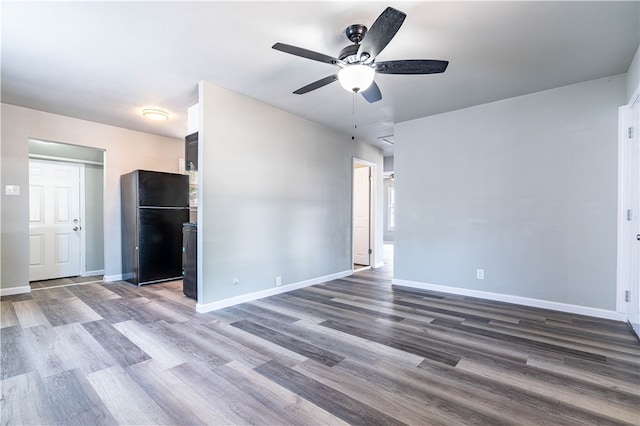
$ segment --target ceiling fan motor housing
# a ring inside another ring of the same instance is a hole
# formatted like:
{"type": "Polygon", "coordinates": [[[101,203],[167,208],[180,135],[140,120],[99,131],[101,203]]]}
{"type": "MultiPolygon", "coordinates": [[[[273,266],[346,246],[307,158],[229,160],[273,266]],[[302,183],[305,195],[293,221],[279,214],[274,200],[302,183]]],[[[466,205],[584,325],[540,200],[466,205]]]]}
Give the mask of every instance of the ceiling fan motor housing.
{"type": "Polygon", "coordinates": [[[367,26],[360,24],[355,24],[347,27],[345,31],[347,38],[351,41],[356,44],[360,43],[364,38],[367,31],[367,26]]]}
{"type": "MultiPolygon", "coordinates": [[[[345,30],[345,34],[348,39],[355,44],[348,46],[341,50],[339,55],[339,59],[349,64],[353,63],[360,62],[357,53],[359,48],[359,44],[364,38],[367,32],[367,26],[360,24],[355,24],[348,26],[345,30]]],[[[363,59],[365,60],[369,57],[368,57],[363,59]]]]}
{"type": "Polygon", "coordinates": [[[359,44],[354,44],[348,46],[341,50],[338,57],[342,61],[348,64],[350,64],[358,62],[357,53],[359,48],[359,44]]]}

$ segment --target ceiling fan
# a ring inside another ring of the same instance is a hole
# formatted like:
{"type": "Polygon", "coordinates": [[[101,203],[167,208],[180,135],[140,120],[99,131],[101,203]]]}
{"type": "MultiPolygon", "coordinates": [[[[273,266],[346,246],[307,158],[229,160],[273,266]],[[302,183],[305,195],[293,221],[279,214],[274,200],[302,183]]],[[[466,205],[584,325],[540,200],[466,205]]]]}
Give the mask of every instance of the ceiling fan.
{"type": "Polygon", "coordinates": [[[370,103],[376,102],[382,99],[380,90],[374,79],[376,73],[409,75],[443,73],[448,65],[448,61],[436,60],[402,60],[375,62],[376,57],[388,44],[400,28],[406,18],[406,14],[391,7],[387,7],[372,25],[370,29],[361,24],[350,25],[345,31],[347,37],[353,44],[342,49],[337,58],[302,48],[282,43],[275,43],[271,48],[287,53],[309,59],[337,66],[341,69],[335,74],[313,82],[293,92],[295,94],[304,94],[322,87],[338,80],[346,90],[361,94],[370,103]]]}

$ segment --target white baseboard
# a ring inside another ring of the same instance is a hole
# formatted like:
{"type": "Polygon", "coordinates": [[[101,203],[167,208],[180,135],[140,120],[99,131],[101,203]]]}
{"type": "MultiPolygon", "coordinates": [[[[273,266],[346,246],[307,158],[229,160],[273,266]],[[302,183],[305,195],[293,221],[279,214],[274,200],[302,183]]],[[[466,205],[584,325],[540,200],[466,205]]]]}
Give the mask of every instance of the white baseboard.
{"type": "Polygon", "coordinates": [[[229,298],[214,302],[204,304],[196,303],[196,312],[201,313],[209,312],[247,302],[283,293],[313,285],[352,275],[353,270],[349,270],[336,273],[285,285],[229,298]]]}
{"type": "Polygon", "coordinates": [[[20,294],[28,293],[32,292],[30,286],[17,286],[19,287],[14,287],[4,288],[0,289],[0,296],[6,296],[20,294]]]}
{"type": "Polygon", "coordinates": [[[374,268],[379,268],[384,266],[384,261],[380,261],[380,262],[375,263],[374,268]]]}
{"type": "Polygon", "coordinates": [[[622,313],[603,309],[570,304],[544,300],[477,290],[446,286],[406,280],[397,279],[393,278],[391,284],[454,294],[491,300],[516,304],[539,308],[554,310],[569,313],[584,315],[600,318],[621,321],[626,321],[626,316],[622,313]]]}
{"type": "Polygon", "coordinates": [[[100,275],[104,275],[104,269],[100,270],[88,271],[86,271],[80,275],[83,277],[96,276],[100,275]]]}
{"type": "Polygon", "coordinates": [[[113,275],[106,275],[103,277],[103,281],[106,282],[112,282],[119,281],[123,281],[123,275],[121,274],[117,274],[113,275]]]}

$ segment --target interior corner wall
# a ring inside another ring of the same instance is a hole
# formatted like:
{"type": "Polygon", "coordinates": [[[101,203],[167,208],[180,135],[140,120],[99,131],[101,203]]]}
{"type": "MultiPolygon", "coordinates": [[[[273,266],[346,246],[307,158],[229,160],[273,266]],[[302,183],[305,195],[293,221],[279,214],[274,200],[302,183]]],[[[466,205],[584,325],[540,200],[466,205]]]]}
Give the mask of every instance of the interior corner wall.
{"type": "Polygon", "coordinates": [[[6,290],[11,288],[28,286],[29,243],[28,238],[29,195],[28,190],[28,138],[92,147],[105,150],[105,246],[104,265],[106,277],[121,277],[120,201],[120,175],[136,169],[172,172],[178,172],[178,159],[184,157],[184,141],[106,125],[6,104],[1,104],[2,121],[1,136],[2,151],[0,180],[2,189],[6,185],[20,185],[21,191],[19,196],[6,196],[3,192],[0,240],[2,248],[1,258],[2,268],[1,290],[6,290]]]}
{"type": "Polygon", "coordinates": [[[396,210],[394,280],[440,285],[616,311],[617,142],[618,106],[625,104],[626,75],[622,74],[403,123],[395,126],[396,210]],[[484,269],[485,280],[476,280],[476,269],[484,269]]]}
{"type": "Polygon", "coordinates": [[[384,192],[383,201],[384,199],[384,204],[383,208],[384,210],[383,218],[384,216],[383,227],[383,236],[384,242],[394,242],[394,230],[389,228],[389,192],[390,188],[394,188],[394,180],[390,179],[384,179],[384,183],[383,188],[384,192]]]}
{"type": "Polygon", "coordinates": [[[394,170],[394,157],[392,156],[386,156],[388,157],[384,157],[384,172],[393,172],[394,170]]]}
{"type": "Polygon", "coordinates": [[[628,70],[627,75],[627,89],[626,95],[627,104],[633,100],[631,99],[635,92],[640,86],[640,46],[639,46],[628,70]]]}
{"type": "MultiPolygon", "coordinates": [[[[352,161],[354,157],[376,163],[378,201],[382,195],[382,154],[377,148],[310,121],[206,82],[200,82],[200,137],[199,154],[202,159],[199,174],[200,191],[198,216],[199,236],[199,304],[208,304],[274,288],[276,276],[281,276],[282,286],[299,283],[352,270],[352,237],[351,232],[352,210],[352,161]]],[[[382,227],[379,219],[376,245],[382,260],[382,227]]]]}

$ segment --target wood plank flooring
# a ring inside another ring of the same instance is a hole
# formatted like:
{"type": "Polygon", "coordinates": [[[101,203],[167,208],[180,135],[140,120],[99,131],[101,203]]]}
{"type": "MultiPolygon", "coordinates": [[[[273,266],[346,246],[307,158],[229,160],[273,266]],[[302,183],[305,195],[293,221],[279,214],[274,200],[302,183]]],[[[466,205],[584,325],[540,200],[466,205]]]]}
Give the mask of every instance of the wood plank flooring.
{"type": "Polygon", "coordinates": [[[353,276],[205,314],[195,313],[195,302],[181,295],[181,281],[138,287],[123,282],[66,284],[62,287],[41,286],[30,293],[1,298],[1,392],[0,420],[2,425],[43,424],[85,425],[96,424],[250,424],[261,425],[364,424],[368,425],[541,424],[640,424],[640,344],[626,324],[593,318],[390,285],[388,268],[362,271],[353,276]]]}

